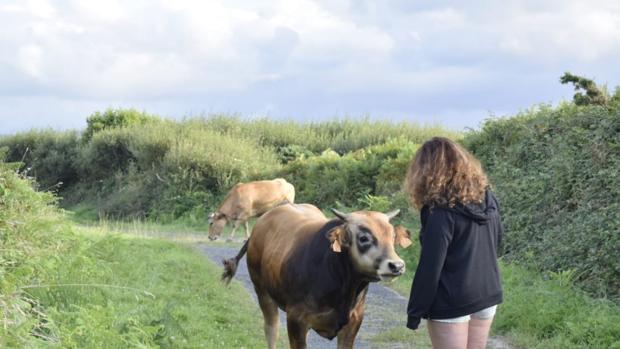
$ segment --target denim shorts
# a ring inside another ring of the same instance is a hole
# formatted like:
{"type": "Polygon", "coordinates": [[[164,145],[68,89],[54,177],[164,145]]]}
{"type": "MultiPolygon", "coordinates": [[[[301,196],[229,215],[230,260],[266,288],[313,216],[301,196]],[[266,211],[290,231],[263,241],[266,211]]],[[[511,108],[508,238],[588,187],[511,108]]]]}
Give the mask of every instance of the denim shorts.
{"type": "Polygon", "coordinates": [[[462,323],[470,321],[472,319],[484,320],[493,318],[496,312],[497,305],[489,307],[472,314],[454,318],[446,319],[430,319],[433,321],[447,323],[462,323]]]}

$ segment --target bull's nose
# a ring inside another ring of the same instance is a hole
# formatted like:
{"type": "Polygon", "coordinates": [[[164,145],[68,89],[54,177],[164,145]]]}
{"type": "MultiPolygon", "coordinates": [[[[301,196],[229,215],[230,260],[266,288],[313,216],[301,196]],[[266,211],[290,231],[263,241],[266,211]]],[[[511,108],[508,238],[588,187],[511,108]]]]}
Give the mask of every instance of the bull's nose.
{"type": "Polygon", "coordinates": [[[405,266],[404,262],[400,261],[390,261],[392,262],[388,262],[388,267],[393,274],[394,272],[394,274],[402,272],[405,266]]]}

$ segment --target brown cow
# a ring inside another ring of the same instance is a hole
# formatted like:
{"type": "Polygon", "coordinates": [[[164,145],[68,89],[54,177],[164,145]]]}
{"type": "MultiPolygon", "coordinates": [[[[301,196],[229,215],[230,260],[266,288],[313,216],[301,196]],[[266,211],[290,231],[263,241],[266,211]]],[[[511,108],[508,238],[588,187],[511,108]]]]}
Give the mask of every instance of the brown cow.
{"type": "Polygon", "coordinates": [[[210,240],[214,240],[219,237],[227,223],[233,224],[233,230],[230,237],[231,240],[236,230],[242,222],[245,224],[246,239],[249,235],[248,218],[261,215],[270,209],[282,203],[294,203],[295,190],[292,184],[288,183],[285,179],[279,178],[273,180],[256,181],[247,183],[238,183],[231,189],[217,211],[209,215],[209,232],[208,236],[210,240]]]}
{"type": "Polygon", "coordinates": [[[278,334],[278,307],[287,312],[287,327],[291,349],[306,348],[306,337],[309,329],[314,329],[320,336],[331,339],[338,336],[338,348],[352,348],[355,337],[362,323],[365,299],[369,283],[393,278],[403,274],[406,263],[395,253],[394,244],[406,247],[411,244],[410,234],[403,226],[393,227],[388,221],[398,214],[398,210],[386,214],[372,211],[360,211],[348,214],[333,210],[338,218],[329,221],[316,206],[305,204],[286,204],[273,209],[258,219],[250,237],[236,257],[224,261],[225,269],[222,279],[227,283],[234,275],[239,261],[247,250],[248,269],[264,316],[264,329],[269,349],[274,349],[278,334]]]}

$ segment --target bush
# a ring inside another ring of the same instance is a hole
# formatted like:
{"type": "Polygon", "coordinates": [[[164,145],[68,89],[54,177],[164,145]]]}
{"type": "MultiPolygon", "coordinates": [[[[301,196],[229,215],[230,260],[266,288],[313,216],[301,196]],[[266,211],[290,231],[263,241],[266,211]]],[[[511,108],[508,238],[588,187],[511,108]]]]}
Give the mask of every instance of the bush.
{"type": "Polygon", "coordinates": [[[372,203],[380,197],[387,197],[396,205],[403,205],[406,210],[407,204],[402,199],[401,187],[406,173],[406,167],[417,146],[413,143],[404,139],[391,139],[384,144],[371,146],[341,156],[336,152],[329,150],[325,151],[321,155],[298,159],[287,164],[279,174],[295,185],[297,202],[309,202],[322,207],[338,206],[355,207],[361,205],[365,207],[377,206],[372,203]],[[393,200],[396,196],[400,200],[393,200]]]}
{"type": "Polygon", "coordinates": [[[620,290],[620,229],[620,111],[598,106],[578,107],[571,104],[564,104],[557,108],[541,107],[509,119],[488,120],[480,131],[469,133],[463,142],[483,162],[496,189],[502,205],[504,222],[506,227],[505,252],[508,258],[520,260],[533,259],[539,268],[555,271],[575,270],[577,279],[583,287],[598,296],[620,296],[620,290]]]}
{"type": "Polygon", "coordinates": [[[256,139],[261,145],[279,149],[293,145],[317,154],[330,149],[341,155],[373,145],[380,145],[392,139],[399,138],[414,143],[419,143],[434,136],[443,136],[458,139],[459,133],[437,126],[420,125],[408,122],[395,123],[387,121],[374,121],[369,119],[355,120],[348,119],[311,123],[300,123],[293,121],[276,121],[265,118],[245,120],[237,116],[214,115],[201,120],[209,128],[218,132],[244,138],[256,139]]]}
{"type": "Polygon", "coordinates": [[[178,218],[188,213],[195,215],[216,204],[214,199],[222,195],[236,183],[262,177],[277,170],[279,166],[276,155],[268,149],[260,146],[252,139],[239,139],[207,129],[203,123],[190,120],[181,123],[166,122],[106,130],[97,133],[82,151],[79,167],[83,178],[91,182],[82,184],[82,189],[91,195],[80,194],[79,197],[91,196],[93,203],[103,215],[117,217],[144,217],[159,215],[178,218]]]}
{"type": "Polygon", "coordinates": [[[76,165],[79,149],[78,133],[74,131],[60,132],[49,130],[37,131],[33,130],[11,136],[0,138],[0,147],[7,147],[6,162],[18,162],[22,163],[20,170],[28,173],[36,178],[42,189],[47,190],[57,188],[62,190],[78,182],[78,177],[76,165]]]}
{"type": "Polygon", "coordinates": [[[0,252],[0,334],[0,347],[34,347],[25,343],[36,343],[37,339],[48,335],[50,328],[49,313],[41,307],[41,303],[21,287],[37,282],[46,277],[62,253],[72,245],[68,224],[63,218],[61,213],[53,206],[55,199],[49,192],[36,192],[33,188],[34,184],[31,180],[16,173],[17,165],[0,163],[0,252]]]}
{"type": "Polygon", "coordinates": [[[102,131],[106,129],[120,128],[135,125],[143,125],[149,122],[153,122],[161,120],[158,117],[150,115],[144,112],[140,112],[134,109],[116,109],[110,108],[102,113],[97,111],[87,118],[87,127],[83,135],[84,141],[88,143],[95,133],[102,131]]]}
{"type": "Polygon", "coordinates": [[[62,133],[51,131],[34,131],[5,138],[1,142],[9,147],[11,161],[18,161],[26,154],[25,161],[45,190],[62,181],[63,206],[81,205],[88,207],[100,216],[125,217],[151,217],[169,220],[188,215],[195,219],[202,219],[205,211],[219,204],[219,200],[235,183],[284,175],[298,188],[298,200],[324,205],[346,204],[350,207],[367,204],[368,195],[385,197],[404,207],[406,203],[400,190],[406,166],[418,143],[434,135],[457,136],[453,132],[432,126],[365,120],[343,120],[315,123],[258,119],[245,120],[235,116],[220,115],[176,121],[162,119],[131,109],[109,109],[90,116],[80,143],[78,133],[62,133]],[[279,175],[282,164],[287,167],[279,175]]]}

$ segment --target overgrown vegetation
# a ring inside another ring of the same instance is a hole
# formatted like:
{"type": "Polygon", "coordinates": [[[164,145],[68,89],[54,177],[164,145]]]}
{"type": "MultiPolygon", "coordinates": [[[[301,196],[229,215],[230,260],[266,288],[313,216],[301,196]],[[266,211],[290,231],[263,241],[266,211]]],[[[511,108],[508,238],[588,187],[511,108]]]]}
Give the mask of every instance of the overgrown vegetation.
{"type": "Polygon", "coordinates": [[[504,251],[508,259],[530,262],[540,269],[573,273],[575,280],[594,295],[616,297],[620,295],[620,259],[617,254],[620,249],[620,109],[591,106],[582,107],[564,103],[559,108],[541,107],[511,118],[488,121],[481,130],[470,134],[465,139],[465,143],[485,165],[501,201],[506,234],[504,251]]]}
{"type": "MultiPolygon", "coordinates": [[[[574,287],[575,274],[571,272],[536,272],[536,265],[528,264],[521,265],[509,262],[503,259],[500,264],[504,294],[504,301],[499,307],[493,325],[492,333],[501,334],[517,347],[543,349],[620,348],[620,305],[605,299],[595,299],[574,287]]],[[[406,250],[399,250],[398,254],[406,259],[408,272],[391,285],[404,296],[408,298],[411,285],[419,254],[419,245],[415,244],[406,250]]],[[[404,222],[407,227],[417,227],[420,223],[416,220],[404,222]]]]}
{"type": "Polygon", "coordinates": [[[241,286],[235,285],[228,290],[219,285],[218,268],[208,262],[197,252],[169,242],[128,238],[101,232],[76,230],[54,206],[55,200],[50,193],[33,191],[31,182],[15,173],[15,166],[0,165],[0,348],[220,348],[224,347],[251,348],[262,346],[262,339],[248,333],[259,333],[261,326],[254,320],[260,316],[258,310],[241,286]]]}
{"type": "Polygon", "coordinates": [[[301,187],[299,200],[334,205],[337,193],[336,185],[346,182],[349,196],[338,200],[345,205],[354,206],[368,195],[393,194],[387,187],[399,189],[400,179],[390,164],[395,161],[399,167],[407,162],[414,146],[430,136],[438,134],[454,137],[456,133],[436,127],[430,127],[375,121],[353,121],[347,120],[319,123],[301,124],[290,121],[274,121],[266,119],[244,120],[235,116],[216,116],[174,122],[131,110],[111,110],[88,117],[88,129],[81,136],[75,132],[32,131],[0,139],[0,146],[8,146],[7,162],[23,161],[23,169],[35,176],[43,189],[58,191],[64,207],[88,206],[99,216],[118,218],[147,218],[165,222],[181,219],[192,221],[204,221],[207,210],[214,207],[230,187],[239,182],[284,175],[301,187]],[[327,188],[321,187],[328,179],[335,184],[327,188]],[[295,176],[305,177],[305,184],[295,176]]]}

